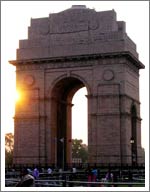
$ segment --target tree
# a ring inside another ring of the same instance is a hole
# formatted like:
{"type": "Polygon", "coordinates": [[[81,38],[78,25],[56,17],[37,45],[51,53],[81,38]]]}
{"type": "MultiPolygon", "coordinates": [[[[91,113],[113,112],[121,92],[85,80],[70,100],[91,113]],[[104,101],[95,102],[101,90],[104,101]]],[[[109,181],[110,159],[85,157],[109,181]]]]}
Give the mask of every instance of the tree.
{"type": "Polygon", "coordinates": [[[83,163],[87,162],[88,156],[88,152],[87,145],[86,144],[82,144],[83,141],[81,139],[77,140],[79,139],[73,139],[72,142],[72,158],[81,158],[82,162],[83,163]]]}
{"type": "Polygon", "coordinates": [[[12,133],[9,133],[5,134],[5,164],[8,165],[12,164],[13,162],[13,156],[14,142],[14,135],[12,133]]]}

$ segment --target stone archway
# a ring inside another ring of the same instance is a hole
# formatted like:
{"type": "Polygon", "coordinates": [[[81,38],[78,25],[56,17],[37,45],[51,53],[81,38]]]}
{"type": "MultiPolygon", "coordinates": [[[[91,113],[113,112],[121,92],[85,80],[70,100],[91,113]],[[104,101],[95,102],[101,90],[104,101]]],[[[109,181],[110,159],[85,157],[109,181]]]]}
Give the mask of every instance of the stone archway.
{"type": "Polygon", "coordinates": [[[139,95],[139,72],[144,66],[138,59],[138,55],[135,44],[128,36],[125,29],[125,22],[116,20],[116,14],[114,10],[99,12],[89,9],[84,6],[73,6],[72,8],[56,14],[51,14],[46,18],[32,19],[28,32],[29,39],[20,41],[20,46],[17,52],[17,59],[9,62],[16,66],[17,87],[25,96],[24,102],[16,105],[15,122],[14,164],[47,164],[58,163],[61,167],[60,158],[62,154],[61,142],[56,147],[54,138],[60,139],[65,138],[65,163],[70,163],[70,147],[66,142],[71,134],[71,101],[74,94],[78,89],[84,86],[87,88],[88,93],[87,97],[88,101],[88,141],[89,163],[97,163],[118,164],[131,163],[131,149],[130,145],[131,131],[131,119],[132,115],[130,107],[133,102],[136,104],[137,114],[137,150],[137,163],[143,162],[143,150],[141,147],[141,125],[139,95]]]}
{"type": "MultiPolygon", "coordinates": [[[[83,82],[78,79],[74,77],[66,77],[56,82],[51,92],[51,98],[53,102],[51,102],[51,114],[53,114],[53,117],[51,122],[53,126],[51,133],[52,138],[56,138],[56,140],[55,145],[57,146],[52,145],[52,153],[54,158],[55,156],[55,160],[53,160],[57,165],[62,167],[63,157],[63,146],[64,148],[64,162],[67,163],[71,163],[71,143],[68,141],[71,139],[72,131],[71,125],[72,117],[72,99],[75,93],[81,88],[85,86],[83,82]],[[63,139],[62,143],[61,139],[63,139]]],[[[53,139],[50,140],[53,142],[53,139]]]]}

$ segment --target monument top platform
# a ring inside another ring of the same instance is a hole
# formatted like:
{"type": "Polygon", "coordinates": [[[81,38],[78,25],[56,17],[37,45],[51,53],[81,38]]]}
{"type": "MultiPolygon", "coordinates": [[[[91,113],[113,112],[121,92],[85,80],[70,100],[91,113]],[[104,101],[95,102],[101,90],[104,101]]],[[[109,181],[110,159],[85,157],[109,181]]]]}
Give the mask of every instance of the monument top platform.
{"type": "Polygon", "coordinates": [[[128,52],[135,57],[138,61],[138,54],[136,50],[136,45],[128,36],[126,32],[126,23],[123,21],[117,21],[116,17],[116,13],[114,10],[102,11],[98,12],[93,9],[89,9],[84,5],[72,5],[72,7],[58,13],[53,13],[48,16],[50,17],[31,19],[31,24],[28,28],[28,39],[22,40],[19,41],[19,47],[17,51],[17,60],[38,59],[61,57],[71,57],[83,55],[118,53],[118,54],[128,52]]]}
{"type": "Polygon", "coordinates": [[[71,9],[87,9],[86,6],[87,5],[72,5],[71,9]]]}

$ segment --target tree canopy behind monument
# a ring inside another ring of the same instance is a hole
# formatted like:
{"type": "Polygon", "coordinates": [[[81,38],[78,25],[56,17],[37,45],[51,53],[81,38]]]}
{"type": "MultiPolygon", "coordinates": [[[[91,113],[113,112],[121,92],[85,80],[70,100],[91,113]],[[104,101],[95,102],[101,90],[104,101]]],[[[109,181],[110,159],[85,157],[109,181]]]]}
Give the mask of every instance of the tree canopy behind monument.
{"type": "Polygon", "coordinates": [[[80,139],[73,139],[72,142],[72,157],[73,159],[77,158],[81,158],[82,162],[83,163],[87,162],[88,156],[88,150],[87,145],[82,143],[83,141],[80,139]]]}
{"type": "Polygon", "coordinates": [[[13,155],[14,143],[14,135],[12,133],[8,133],[6,134],[5,135],[5,164],[8,165],[12,164],[13,155]]]}

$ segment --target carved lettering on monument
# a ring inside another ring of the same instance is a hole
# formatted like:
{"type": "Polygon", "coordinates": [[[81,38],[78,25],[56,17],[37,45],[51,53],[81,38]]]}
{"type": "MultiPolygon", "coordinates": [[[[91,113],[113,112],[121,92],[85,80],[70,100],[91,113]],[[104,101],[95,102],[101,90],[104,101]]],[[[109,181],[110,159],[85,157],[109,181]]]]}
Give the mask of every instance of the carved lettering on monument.
{"type": "Polygon", "coordinates": [[[51,43],[54,45],[68,45],[77,44],[81,44],[88,43],[89,41],[88,32],[85,31],[85,32],[72,33],[68,34],[52,34],[50,38],[51,39],[51,43]]]}
{"type": "Polygon", "coordinates": [[[94,30],[98,28],[99,27],[97,19],[95,14],[97,13],[93,12],[91,13],[87,12],[83,12],[77,11],[79,12],[75,12],[71,13],[71,11],[68,15],[68,12],[64,13],[60,13],[60,14],[56,16],[57,15],[51,15],[50,18],[50,34],[55,34],[72,33],[79,32],[83,31],[94,30]],[[56,24],[57,22],[57,26],[56,24]]]}
{"type": "Polygon", "coordinates": [[[88,22],[86,21],[81,21],[77,23],[76,21],[76,23],[72,22],[64,22],[61,29],[62,31],[62,33],[76,32],[83,31],[87,31],[88,29],[88,22]]]}

